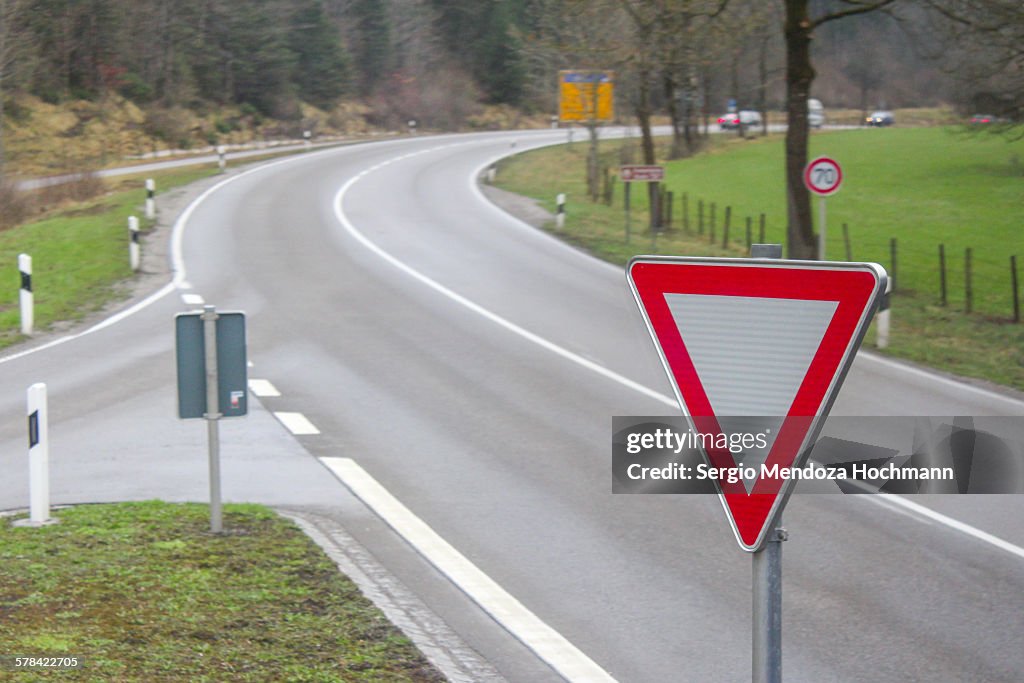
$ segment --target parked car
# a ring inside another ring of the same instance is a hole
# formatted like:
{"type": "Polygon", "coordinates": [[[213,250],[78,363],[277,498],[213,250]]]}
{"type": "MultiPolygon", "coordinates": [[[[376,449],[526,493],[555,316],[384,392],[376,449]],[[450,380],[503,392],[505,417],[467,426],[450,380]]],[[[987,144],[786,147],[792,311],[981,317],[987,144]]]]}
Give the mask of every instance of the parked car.
{"type": "Polygon", "coordinates": [[[894,122],[894,117],[891,111],[875,111],[866,118],[865,122],[867,126],[880,127],[891,126],[894,122]]]}
{"type": "Polygon", "coordinates": [[[741,123],[744,127],[758,126],[762,125],[762,118],[760,112],[753,110],[741,110],[737,112],[728,113],[721,116],[716,120],[723,130],[734,130],[740,127],[741,123]]]}
{"type": "Polygon", "coordinates": [[[994,123],[998,122],[996,117],[992,115],[986,114],[975,114],[970,118],[970,123],[976,125],[980,125],[994,123]]]}
{"type": "Polygon", "coordinates": [[[821,128],[825,122],[825,117],[824,108],[820,100],[811,98],[813,99],[808,99],[808,123],[813,128],[821,128]]]}

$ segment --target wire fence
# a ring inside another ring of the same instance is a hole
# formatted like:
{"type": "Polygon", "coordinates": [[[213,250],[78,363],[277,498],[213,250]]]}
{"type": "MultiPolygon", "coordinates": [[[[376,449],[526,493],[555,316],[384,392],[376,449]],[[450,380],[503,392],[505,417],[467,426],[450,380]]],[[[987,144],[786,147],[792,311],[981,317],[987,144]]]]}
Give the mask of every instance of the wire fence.
{"type": "MultiPolygon", "coordinates": [[[[892,281],[894,293],[921,297],[948,311],[980,315],[996,320],[1021,323],[1021,285],[1018,255],[1014,246],[996,241],[984,242],[984,232],[976,231],[978,244],[967,245],[965,240],[952,244],[931,240],[925,235],[894,235],[884,239],[878,231],[858,231],[857,226],[844,223],[829,228],[827,257],[832,260],[878,262],[886,268],[892,281]]],[[[784,241],[784,226],[770,226],[766,213],[740,215],[730,206],[669,189],[662,184],[653,200],[648,200],[634,218],[647,218],[652,250],[676,236],[692,245],[704,245],[701,251],[712,247],[730,253],[748,253],[751,245],[768,241],[784,241]],[[650,222],[652,214],[658,218],[650,222]]],[[[617,192],[616,176],[605,167],[599,201],[609,206],[614,206],[618,193],[624,206],[629,192],[617,192]]]]}

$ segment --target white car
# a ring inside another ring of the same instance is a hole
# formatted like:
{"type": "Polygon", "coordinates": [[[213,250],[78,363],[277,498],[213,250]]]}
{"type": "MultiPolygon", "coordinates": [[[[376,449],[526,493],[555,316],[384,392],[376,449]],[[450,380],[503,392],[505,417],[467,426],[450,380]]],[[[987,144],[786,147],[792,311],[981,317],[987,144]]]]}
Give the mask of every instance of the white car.
{"type": "Polygon", "coordinates": [[[820,100],[811,98],[813,99],[808,99],[808,123],[813,128],[821,128],[825,121],[825,117],[824,108],[820,100]]]}

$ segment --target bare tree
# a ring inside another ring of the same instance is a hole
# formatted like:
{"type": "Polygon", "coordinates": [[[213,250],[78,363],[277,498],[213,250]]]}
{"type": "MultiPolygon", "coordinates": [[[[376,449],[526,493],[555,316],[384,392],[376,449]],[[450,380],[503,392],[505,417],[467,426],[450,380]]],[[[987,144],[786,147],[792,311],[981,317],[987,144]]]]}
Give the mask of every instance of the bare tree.
{"type": "Polygon", "coordinates": [[[1001,123],[991,128],[1000,131],[1011,131],[1016,135],[1024,135],[1024,4],[1016,0],[926,0],[927,5],[944,19],[942,27],[946,33],[947,57],[952,63],[955,78],[960,83],[959,96],[961,105],[999,117],[1001,123]]]}
{"type": "Polygon", "coordinates": [[[802,259],[816,259],[817,247],[813,225],[809,191],[803,183],[803,172],[808,160],[808,146],[809,128],[807,103],[815,73],[811,58],[811,45],[815,29],[824,23],[877,10],[892,4],[897,0],[840,0],[843,7],[814,18],[810,17],[809,0],[783,0],[785,12],[784,30],[786,43],[786,100],[788,125],[785,144],[786,150],[785,158],[788,217],[788,257],[802,259]]]}

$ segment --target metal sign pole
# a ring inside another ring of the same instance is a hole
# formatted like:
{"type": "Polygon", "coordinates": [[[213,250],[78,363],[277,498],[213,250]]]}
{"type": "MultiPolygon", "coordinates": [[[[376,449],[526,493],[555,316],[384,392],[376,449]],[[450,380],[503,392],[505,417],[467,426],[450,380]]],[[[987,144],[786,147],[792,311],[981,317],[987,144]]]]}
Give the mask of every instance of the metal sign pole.
{"type": "MultiPolygon", "coordinates": [[[[787,539],[787,532],[782,528],[780,516],[776,528],[771,531],[764,548],[752,554],[752,594],[753,598],[752,639],[752,683],[781,683],[782,637],[782,542],[787,539]]],[[[751,247],[751,258],[782,258],[782,244],[756,244],[751,247]]]]}
{"type": "Polygon", "coordinates": [[[219,404],[218,389],[217,345],[216,321],[219,317],[213,305],[206,305],[200,317],[203,321],[206,377],[206,418],[208,426],[209,467],[210,481],[210,531],[219,534],[222,530],[222,522],[219,449],[219,427],[218,422],[221,416],[219,404]]]}
{"type": "Polygon", "coordinates": [[[787,539],[787,532],[779,525],[771,534],[763,548],[752,555],[753,601],[752,676],[753,683],[782,683],[782,542],[787,539]]]}
{"type": "Polygon", "coordinates": [[[826,201],[825,197],[821,197],[819,201],[820,230],[819,235],[819,239],[818,260],[822,261],[826,260],[825,251],[826,253],[826,201]]]}

